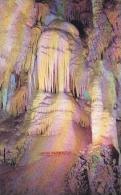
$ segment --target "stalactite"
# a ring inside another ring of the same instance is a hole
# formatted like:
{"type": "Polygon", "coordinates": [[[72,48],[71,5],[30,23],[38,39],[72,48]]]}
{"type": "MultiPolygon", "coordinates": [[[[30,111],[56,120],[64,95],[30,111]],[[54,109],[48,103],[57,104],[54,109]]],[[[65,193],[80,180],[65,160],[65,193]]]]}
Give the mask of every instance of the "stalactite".
{"type": "Polygon", "coordinates": [[[14,93],[17,86],[16,79],[14,74],[11,74],[10,81],[9,80],[8,94],[8,98],[9,100],[14,93]]]}
{"type": "Polygon", "coordinates": [[[26,86],[21,87],[20,89],[16,90],[15,94],[12,96],[8,102],[7,106],[7,110],[11,115],[15,116],[20,114],[21,113],[25,112],[27,105],[28,90],[26,86]]]}
{"type": "Polygon", "coordinates": [[[32,95],[37,88],[38,86],[37,69],[37,65],[36,58],[38,42],[41,32],[41,29],[37,26],[36,26],[32,28],[32,32],[31,39],[28,51],[27,53],[25,62],[23,64],[22,69],[27,72],[28,72],[27,82],[28,88],[28,92],[29,98],[28,96],[28,101],[32,101],[31,100],[32,95]]]}
{"type": "Polygon", "coordinates": [[[80,39],[79,37],[79,33],[76,28],[72,25],[66,22],[64,22],[60,20],[55,20],[48,26],[48,30],[47,30],[41,34],[43,35],[40,37],[39,43],[39,47],[37,60],[39,85],[39,89],[43,91],[55,92],[53,91],[60,92],[58,91],[65,92],[72,91],[75,96],[75,92],[77,96],[78,97],[83,96],[85,90],[86,90],[88,83],[88,79],[86,78],[88,75],[88,71],[85,69],[84,64],[86,57],[87,48],[84,48],[83,44],[80,39]],[[53,41],[53,37],[54,35],[54,39],[53,41]]]}
{"type": "Polygon", "coordinates": [[[69,64],[70,56],[69,45],[67,37],[63,33],[56,31],[49,30],[45,32],[44,32],[40,38],[39,42],[39,46],[37,62],[38,69],[39,89],[41,89],[43,91],[50,91],[54,92],[54,88],[56,88],[58,92],[60,91],[64,91],[65,88],[68,92],[69,84],[69,73],[68,68],[69,70],[69,64]],[[54,40],[53,38],[54,35],[54,40]],[[46,43],[45,41],[46,39],[46,43]]]}
{"type": "Polygon", "coordinates": [[[105,52],[105,51],[108,47],[111,40],[112,32],[112,28],[108,20],[106,15],[103,11],[103,2],[102,0],[98,1],[95,0],[93,3],[93,12],[94,16],[93,23],[94,27],[93,32],[91,35],[89,45],[89,54],[87,58],[87,62],[88,66],[93,66],[94,63],[95,65],[95,60],[100,60],[101,58],[101,54],[105,52]]]}
{"type": "Polygon", "coordinates": [[[35,20],[35,15],[33,15],[34,1],[30,0],[25,3],[24,4],[22,0],[20,1],[6,1],[1,2],[0,10],[1,12],[4,7],[4,13],[1,14],[2,20],[0,20],[1,29],[0,30],[0,43],[1,47],[0,52],[1,53],[0,58],[0,65],[1,69],[0,74],[0,82],[2,97],[2,104],[4,109],[6,110],[7,103],[9,100],[11,95],[13,95],[11,89],[14,88],[13,92],[17,86],[13,83],[10,84],[13,71],[17,75],[21,74],[22,68],[26,58],[31,38],[31,29],[29,25],[33,25],[35,20]]]}
{"type": "Polygon", "coordinates": [[[23,36],[21,42],[21,44],[22,42],[21,47],[19,51],[19,55],[17,55],[17,59],[14,65],[14,69],[16,73],[17,74],[21,74],[19,73],[23,70],[28,71],[27,67],[25,65],[27,64],[26,60],[27,62],[27,54],[29,51],[29,47],[31,47],[31,43],[32,35],[31,30],[30,28],[26,26],[24,29],[23,36]]]}

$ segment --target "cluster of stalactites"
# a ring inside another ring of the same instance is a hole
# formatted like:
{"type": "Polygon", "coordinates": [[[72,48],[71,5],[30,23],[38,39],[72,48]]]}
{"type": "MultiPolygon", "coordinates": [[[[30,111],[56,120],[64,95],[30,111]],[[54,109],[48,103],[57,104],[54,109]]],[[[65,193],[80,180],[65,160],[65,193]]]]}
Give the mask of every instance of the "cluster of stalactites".
{"type": "Polygon", "coordinates": [[[28,81],[29,70],[31,71],[31,67],[32,61],[36,52],[33,46],[37,45],[36,40],[36,35],[33,35],[33,31],[31,27],[32,27],[35,22],[36,13],[34,7],[34,0],[29,0],[25,2],[21,0],[19,1],[13,1],[7,0],[9,1],[0,1],[0,8],[1,16],[0,23],[1,28],[0,31],[0,46],[1,44],[0,53],[0,107],[5,110],[8,110],[11,114],[16,115],[24,111],[27,103],[28,91],[28,84],[27,79],[28,81]]]}
{"type": "Polygon", "coordinates": [[[69,22],[74,21],[76,21],[76,23],[80,23],[80,22],[85,26],[92,26],[92,7],[91,0],[88,0],[76,2],[71,0],[54,0],[47,3],[36,3],[37,10],[38,16],[38,21],[41,21],[43,24],[46,17],[50,12],[52,14],[51,16],[49,15],[49,20],[51,17],[53,15],[60,18],[62,18],[69,22]]]}
{"type": "Polygon", "coordinates": [[[57,32],[46,31],[43,34],[40,38],[39,43],[38,55],[37,59],[38,69],[39,89],[43,91],[54,92],[59,91],[59,92],[67,90],[68,92],[69,90],[69,70],[70,56],[71,54],[69,50],[69,46],[68,42],[63,39],[57,32]]]}
{"type": "Polygon", "coordinates": [[[91,2],[90,0],[86,1],[86,0],[84,1],[77,2],[71,1],[73,2],[69,1],[67,2],[65,8],[65,16],[66,20],[71,21],[73,20],[76,21],[80,22],[81,21],[84,26],[91,26],[92,24],[92,7],[91,2]]]}
{"type": "Polygon", "coordinates": [[[74,95],[79,96],[77,97],[82,96],[85,89],[88,81],[87,77],[88,73],[84,67],[84,56],[83,51],[81,54],[82,48],[82,47],[80,39],[75,39],[67,33],[60,30],[53,30],[51,29],[44,32],[43,33],[40,38],[38,46],[37,64],[38,80],[39,86],[39,90],[43,91],[56,93],[61,92],[69,92],[71,91],[74,95]]]}
{"type": "Polygon", "coordinates": [[[89,38],[89,54],[87,58],[88,64],[88,66],[93,66],[95,64],[96,60],[98,60],[102,59],[104,54],[106,50],[107,47],[108,49],[108,46],[111,40],[112,29],[110,23],[109,23],[107,18],[105,14],[104,13],[100,13],[98,16],[97,22],[96,23],[96,27],[94,28],[92,33],[91,34],[89,38]]]}

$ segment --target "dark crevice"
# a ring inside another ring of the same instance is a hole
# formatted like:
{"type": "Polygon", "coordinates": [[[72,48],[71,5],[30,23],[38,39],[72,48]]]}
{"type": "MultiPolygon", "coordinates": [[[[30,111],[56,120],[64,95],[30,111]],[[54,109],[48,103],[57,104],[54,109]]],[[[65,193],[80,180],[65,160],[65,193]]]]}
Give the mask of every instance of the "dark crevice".
{"type": "Polygon", "coordinates": [[[86,36],[86,34],[84,30],[84,26],[81,21],[77,20],[72,20],[68,22],[72,23],[78,30],[81,38],[85,38],[86,36]]]}

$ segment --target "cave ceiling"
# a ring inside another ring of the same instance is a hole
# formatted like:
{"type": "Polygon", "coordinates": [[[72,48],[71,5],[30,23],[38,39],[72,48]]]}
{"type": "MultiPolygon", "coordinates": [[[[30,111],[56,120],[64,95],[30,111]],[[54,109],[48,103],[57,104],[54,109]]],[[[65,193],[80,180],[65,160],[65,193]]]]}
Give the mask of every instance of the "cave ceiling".
{"type": "Polygon", "coordinates": [[[88,27],[92,26],[92,5],[91,0],[60,0],[62,1],[58,0],[37,0],[35,1],[38,7],[40,5],[38,4],[44,3],[49,4],[50,7],[52,12],[62,14],[65,20],[69,21],[73,23],[77,23],[81,22],[84,27],[88,27]]]}

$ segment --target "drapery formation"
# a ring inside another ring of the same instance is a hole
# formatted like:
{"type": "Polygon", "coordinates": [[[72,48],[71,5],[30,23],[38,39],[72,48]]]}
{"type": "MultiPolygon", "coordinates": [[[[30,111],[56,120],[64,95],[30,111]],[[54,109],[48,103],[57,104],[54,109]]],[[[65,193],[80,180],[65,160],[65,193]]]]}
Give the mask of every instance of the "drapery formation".
{"type": "Polygon", "coordinates": [[[39,41],[38,48],[39,46],[38,53],[37,63],[38,65],[38,70],[39,88],[40,90],[50,92],[63,92],[64,90],[68,92],[69,90],[69,72],[70,54],[68,41],[66,37],[63,33],[51,30],[52,31],[47,31],[43,33],[39,41]]]}
{"type": "Polygon", "coordinates": [[[84,53],[87,49],[84,49],[80,39],[79,34],[76,28],[72,25],[62,21],[56,20],[50,24],[45,32],[43,32],[41,36],[38,44],[37,67],[38,71],[39,89],[43,91],[52,92],[68,92],[72,91],[74,95],[74,93],[76,93],[78,97],[82,95],[83,97],[84,89],[82,88],[86,88],[86,86],[88,82],[86,69],[84,67],[84,62],[85,58],[84,53]]]}
{"type": "Polygon", "coordinates": [[[0,1],[0,10],[1,14],[0,25],[1,26],[0,33],[0,90],[0,107],[14,115],[19,114],[25,110],[27,105],[29,91],[28,90],[28,71],[32,72],[33,61],[35,61],[34,56],[36,56],[36,50],[38,35],[40,34],[40,30],[37,28],[31,29],[31,28],[35,22],[36,18],[36,11],[34,8],[34,1],[30,0],[25,2],[21,0],[22,1],[17,1],[0,1]]]}
{"type": "Polygon", "coordinates": [[[87,50],[83,45],[79,37],[78,31],[73,25],[68,23],[57,19],[50,23],[42,33],[39,40],[38,44],[37,59],[36,63],[37,71],[38,87],[38,91],[33,101],[30,109],[28,113],[27,120],[31,121],[29,126],[28,131],[29,135],[33,135],[40,134],[45,136],[48,135],[55,135],[61,133],[67,133],[68,129],[70,129],[70,134],[73,129],[74,124],[81,125],[85,127],[89,127],[89,114],[82,110],[75,100],[68,95],[72,93],[74,97],[84,97],[84,93],[87,88],[88,84],[88,72],[84,66],[85,54],[87,50]]]}

